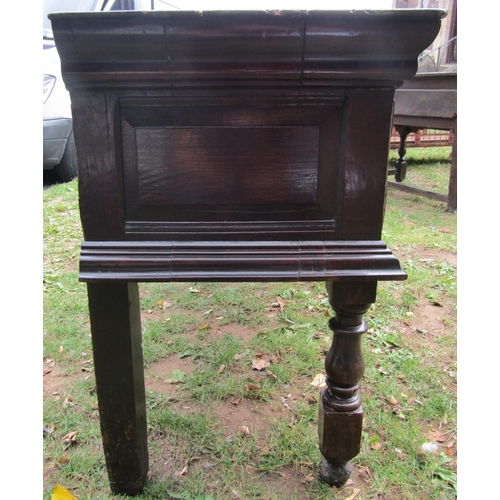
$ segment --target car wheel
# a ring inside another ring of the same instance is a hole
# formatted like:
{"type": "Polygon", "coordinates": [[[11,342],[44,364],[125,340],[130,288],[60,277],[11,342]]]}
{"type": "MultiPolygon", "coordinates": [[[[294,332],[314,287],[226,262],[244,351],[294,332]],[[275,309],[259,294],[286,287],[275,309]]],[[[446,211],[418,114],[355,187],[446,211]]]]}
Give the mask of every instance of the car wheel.
{"type": "Polygon", "coordinates": [[[65,151],[61,161],[54,169],[60,180],[64,182],[68,182],[72,180],[77,176],[78,172],[75,143],[74,138],[73,131],[71,131],[70,135],[69,135],[65,151]]]}

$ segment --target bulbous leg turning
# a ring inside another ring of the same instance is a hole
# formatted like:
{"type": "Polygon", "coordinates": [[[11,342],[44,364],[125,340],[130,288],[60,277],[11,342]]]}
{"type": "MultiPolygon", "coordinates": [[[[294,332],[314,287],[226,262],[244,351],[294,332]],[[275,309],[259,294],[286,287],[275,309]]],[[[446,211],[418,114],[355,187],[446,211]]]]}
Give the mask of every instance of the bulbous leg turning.
{"type": "Polygon", "coordinates": [[[349,461],[359,453],[360,449],[363,413],[359,391],[361,378],[363,374],[365,365],[361,350],[361,335],[368,329],[362,317],[375,299],[376,283],[349,283],[335,284],[328,282],[327,287],[330,303],[335,312],[335,317],[329,320],[329,326],[333,333],[333,341],[325,359],[326,383],[327,387],[320,394],[318,422],[318,432],[320,452],[324,457],[319,466],[319,474],[322,480],[332,486],[341,487],[351,475],[351,465],[349,461]]]}
{"type": "Polygon", "coordinates": [[[342,463],[344,464],[330,462],[324,458],[319,465],[319,475],[322,480],[331,486],[340,487],[345,484],[351,475],[352,469],[350,462],[342,463]]]}

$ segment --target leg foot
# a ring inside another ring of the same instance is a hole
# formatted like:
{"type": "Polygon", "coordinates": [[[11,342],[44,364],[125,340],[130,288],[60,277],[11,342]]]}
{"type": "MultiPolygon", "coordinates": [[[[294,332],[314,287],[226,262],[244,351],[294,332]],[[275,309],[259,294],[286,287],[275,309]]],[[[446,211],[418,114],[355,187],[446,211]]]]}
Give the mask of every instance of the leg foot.
{"type": "Polygon", "coordinates": [[[330,462],[323,458],[319,465],[319,475],[322,480],[331,486],[340,487],[344,485],[347,481],[351,475],[352,469],[350,462],[339,464],[330,462]]]}

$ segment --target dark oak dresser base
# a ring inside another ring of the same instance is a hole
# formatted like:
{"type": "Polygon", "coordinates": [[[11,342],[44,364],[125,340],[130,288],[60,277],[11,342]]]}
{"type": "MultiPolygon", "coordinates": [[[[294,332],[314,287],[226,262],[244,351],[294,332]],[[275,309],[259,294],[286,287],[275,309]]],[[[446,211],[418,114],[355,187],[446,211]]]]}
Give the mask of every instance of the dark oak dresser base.
{"type": "Polygon", "coordinates": [[[97,392],[104,450],[112,492],[133,495],[141,492],[148,474],[147,429],[138,283],[156,281],[325,281],[334,317],[328,322],[334,337],[325,361],[327,387],[320,394],[318,429],[322,459],[319,476],[330,485],[342,486],[350,475],[350,460],[359,453],[363,418],[359,389],[364,367],[360,338],[367,328],[363,316],[376,298],[377,281],[406,279],[398,261],[381,239],[385,202],[387,163],[395,89],[416,73],[418,56],[437,35],[444,12],[437,10],[397,11],[168,12],[119,12],[50,15],[61,62],[63,77],[71,94],[75,141],[78,153],[80,210],[84,234],[80,262],[80,279],[87,283],[97,392]]]}

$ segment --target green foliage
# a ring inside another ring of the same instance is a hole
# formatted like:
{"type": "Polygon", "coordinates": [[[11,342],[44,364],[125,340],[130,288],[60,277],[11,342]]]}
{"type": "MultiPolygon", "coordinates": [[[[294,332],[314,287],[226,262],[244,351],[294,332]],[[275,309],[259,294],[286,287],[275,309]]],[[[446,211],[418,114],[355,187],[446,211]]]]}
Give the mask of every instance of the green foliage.
{"type": "MultiPolygon", "coordinates": [[[[346,498],[354,493],[350,485],[334,492],[317,478],[317,464],[321,458],[317,443],[317,411],[318,389],[310,385],[316,375],[324,372],[324,357],[333,338],[326,321],[332,313],[323,283],[153,283],[140,285],[144,362],[149,369],[166,360],[174,363],[161,377],[169,391],[146,389],[151,474],[140,499],[224,500],[230,498],[285,500],[346,498]],[[252,360],[265,355],[270,364],[262,370],[252,369],[252,360]],[[175,360],[189,363],[175,366],[175,360]]],[[[377,301],[365,316],[369,328],[362,341],[366,367],[362,383],[364,418],[361,453],[352,461],[358,473],[366,472],[356,499],[373,499],[378,492],[388,498],[452,500],[457,488],[455,455],[450,452],[456,439],[456,302],[457,298],[456,215],[445,212],[443,204],[389,190],[383,236],[408,274],[407,281],[378,283],[377,301]],[[444,435],[437,454],[419,457],[418,448],[437,430],[444,435]],[[429,313],[436,316],[432,327],[428,320],[429,313]]],[[[78,256],[82,236],[78,213],[77,185],[75,181],[44,190],[44,367],[51,371],[45,379],[58,384],[44,395],[44,433],[44,498],[49,499],[51,490],[59,483],[70,489],[77,498],[97,500],[125,497],[110,494],[101,442],[85,284],[78,283],[78,256]],[[74,444],[63,443],[63,437],[77,430],[74,444]]],[[[437,191],[447,192],[448,152],[439,152],[439,164],[433,160],[420,161],[418,155],[427,154],[431,160],[438,152],[408,150],[409,178],[423,177],[427,186],[437,183],[437,191]]]]}
{"type": "MultiPolygon", "coordinates": [[[[410,185],[418,187],[443,194],[447,195],[451,163],[451,147],[422,147],[414,148],[408,148],[405,157],[407,164],[407,174],[404,183],[410,185]]],[[[391,150],[389,156],[389,165],[394,166],[398,158],[397,150],[391,150]]]]}

